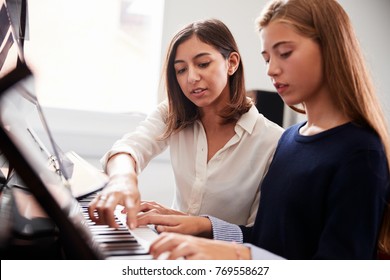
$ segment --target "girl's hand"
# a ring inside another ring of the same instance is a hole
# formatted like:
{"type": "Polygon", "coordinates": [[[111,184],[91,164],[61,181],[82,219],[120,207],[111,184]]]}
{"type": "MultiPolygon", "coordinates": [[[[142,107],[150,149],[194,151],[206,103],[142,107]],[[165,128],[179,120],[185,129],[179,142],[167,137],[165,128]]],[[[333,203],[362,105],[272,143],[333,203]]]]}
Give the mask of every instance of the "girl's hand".
{"type": "Polygon", "coordinates": [[[140,207],[139,209],[140,213],[138,213],[138,218],[140,218],[146,215],[154,214],[173,215],[187,215],[186,213],[176,210],[169,208],[158,203],[153,201],[141,201],[140,207]]]}
{"type": "Polygon", "coordinates": [[[163,257],[171,260],[180,258],[189,259],[202,259],[217,260],[240,259],[251,259],[250,249],[242,245],[222,241],[212,240],[186,235],[184,235],[173,233],[162,233],[157,240],[156,239],[150,247],[150,253],[157,259],[163,257]]]}
{"type": "Polygon", "coordinates": [[[209,219],[205,217],[196,216],[174,215],[148,214],[138,218],[137,225],[142,225],[153,224],[159,233],[164,232],[172,232],[185,234],[194,235],[205,237],[212,238],[212,228],[211,223],[209,219]]]}

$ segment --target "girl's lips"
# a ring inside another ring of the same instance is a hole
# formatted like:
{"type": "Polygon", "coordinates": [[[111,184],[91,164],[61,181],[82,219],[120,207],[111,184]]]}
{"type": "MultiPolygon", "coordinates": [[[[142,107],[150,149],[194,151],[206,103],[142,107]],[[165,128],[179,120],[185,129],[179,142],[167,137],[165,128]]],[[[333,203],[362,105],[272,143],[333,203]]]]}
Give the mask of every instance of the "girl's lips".
{"type": "Polygon", "coordinates": [[[274,83],[274,85],[278,93],[281,94],[287,90],[288,88],[288,84],[276,83],[274,83]]]}
{"type": "Polygon", "coordinates": [[[289,85],[282,85],[276,88],[276,89],[279,94],[281,94],[287,90],[288,86],[289,85]]]}

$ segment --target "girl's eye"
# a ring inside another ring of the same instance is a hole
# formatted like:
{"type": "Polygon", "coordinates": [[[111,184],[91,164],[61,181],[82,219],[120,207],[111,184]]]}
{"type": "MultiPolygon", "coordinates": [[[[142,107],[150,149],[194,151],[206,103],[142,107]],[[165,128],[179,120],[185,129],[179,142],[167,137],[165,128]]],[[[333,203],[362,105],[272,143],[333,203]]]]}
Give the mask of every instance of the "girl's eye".
{"type": "Polygon", "coordinates": [[[292,51],[290,51],[286,52],[279,55],[283,58],[287,58],[291,55],[292,51]]]}
{"type": "Polygon", "coordinates": [[[270,59],[268,55],[263,55],[263,59],[266,65],[269,64],[270,59]]]}

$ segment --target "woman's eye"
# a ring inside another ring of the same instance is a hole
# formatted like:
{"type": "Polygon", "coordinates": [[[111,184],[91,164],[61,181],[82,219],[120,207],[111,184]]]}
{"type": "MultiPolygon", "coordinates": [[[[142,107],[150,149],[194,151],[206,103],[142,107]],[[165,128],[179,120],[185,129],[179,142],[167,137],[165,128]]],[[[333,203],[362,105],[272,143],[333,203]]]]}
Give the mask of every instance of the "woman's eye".
{"type": "Polygon", "coordinates": [[[207,63],[200,63],[199,66],[201,68],[205,68],[209,66],[210,62],[205,62],[207,63]]]}
{"type": "Polygon", "coordinates": [[[176,70],[176,74],[181,74],[185,72],[186,70],[186,68],[181,68],[176,70]]]}

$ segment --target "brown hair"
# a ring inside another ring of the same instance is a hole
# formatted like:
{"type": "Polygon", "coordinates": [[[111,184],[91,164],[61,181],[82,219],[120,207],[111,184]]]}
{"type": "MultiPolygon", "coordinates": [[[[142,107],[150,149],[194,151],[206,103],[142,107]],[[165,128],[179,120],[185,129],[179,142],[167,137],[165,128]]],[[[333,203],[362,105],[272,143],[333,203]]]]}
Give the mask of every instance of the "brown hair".
{"type": "MultiPolygon", "coordinates": [[[[384,147],[388,163],[390,162],[390,138],[387,124],[375,91],[370,74],[366,66],[358,41],[347,13],[335,0],[273,0],[265,7],[261,15],[256,21],[259,31],[273,21],[278,21],[288,24],[303,36],[313,39],[320,44],[324,65],[324,73],[327,84],[340,110],[354,122],[360,125],[371,127],[379,135],[384,147]]],[[[379,249],[388,254],[390,253],[390,206],[388,205],[385,211],[379,241],[379,249]]],[[[296,111],[305,112],[293,107],[296,111]]]]}
{"type": "MultiPolygon", "coordinates": [[[[178,83],[174,66],[174,62],[178,46],[192,37],[195,36],[203,42],[212,46],[219,51],[226,60],[233,51],[239,54],[238,47],[232,34],[226,25],[217,19],[209,19],[207,20],[197,21],[186,26],[175,35],[170,43],[166,57],[165,65],[166,87],[169,105],[168,107],[167,126],[162,138],[168,137],[173,133],[177,132],[194,123],[199,117],[199,112],[198,107],[187,98],[182,91],[178,83]]],[[[224,124],[238,120],[242,114],[247,113],[252,104],[246,97],[246,90],[245,86],[243,65],[241,59],[240,60],[238,67],[234,74],[229,76],[230,102],[220,113],[224,124]]]]}

